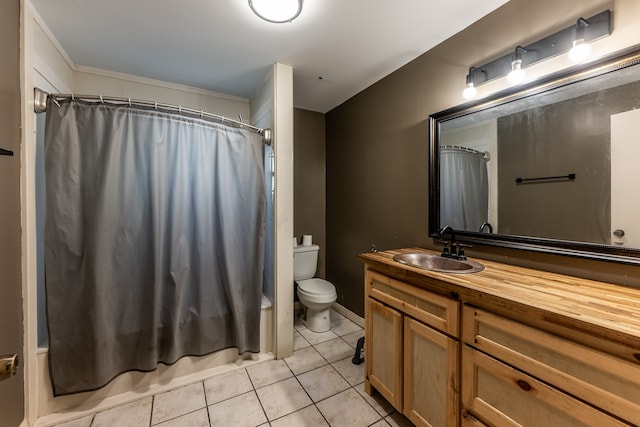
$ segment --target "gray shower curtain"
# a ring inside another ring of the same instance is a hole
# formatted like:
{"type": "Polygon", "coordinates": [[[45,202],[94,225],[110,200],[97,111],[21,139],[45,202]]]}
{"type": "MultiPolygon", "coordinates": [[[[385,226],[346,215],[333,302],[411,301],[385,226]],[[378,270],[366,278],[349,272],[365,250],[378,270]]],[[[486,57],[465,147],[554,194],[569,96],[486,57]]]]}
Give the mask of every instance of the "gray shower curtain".
{"type": "Polygon", "coordinates": [[[488,222],[488,184],[487,161],[482,153],[469,151],[455,147],[443,147],[440,151],[440,226],[448,225],[457,230],[478,231],[483,222],[488,222]]]}
{"type": "Polygon", "coordinates": [[[172,364],[185,355],[201,355],[236,346],[239,353],[259,351],[260,312],[264,257],[265,210],[263,144],[257,133],[199,119],[134,107],[74,101],[48,104],[45,135],[46,215],[45,236],[46,296],[49,337],[49,367],[55,396],[101,388],[123,371],[153,371],[159,363],[172,364]]]}

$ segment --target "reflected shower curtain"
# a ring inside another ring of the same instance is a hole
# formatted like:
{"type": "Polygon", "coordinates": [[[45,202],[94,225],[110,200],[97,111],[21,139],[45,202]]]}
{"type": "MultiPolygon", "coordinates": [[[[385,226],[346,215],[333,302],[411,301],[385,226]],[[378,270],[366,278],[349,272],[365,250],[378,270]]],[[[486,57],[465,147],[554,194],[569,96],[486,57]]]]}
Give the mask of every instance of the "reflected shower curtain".
{"type": "Polygon", "coordinates": [[[46,295],[49,336],[49,367],[55,396],[101,388],[119,374],[130,370],[151,371],[160,363],[172,364],[185,355],[201,355],[236,346],[239,353],[259,351],[260,310],[262,289],[265,221],[263,146],[261,137],[253,132],[203,120],[135,107],[86,103],[75,101],[48,104],[45,135],[45,164],[47,200],[45,233],[46,295]]]}
{"type": "Polygon", "coordinates": [[[487,161],[482,153],[469,151],[455,147],[443,147],[440,151],[440,226],[449,225],[457,230],[478,231],[483,222],[488,222],[488,184],[487,161]]]}

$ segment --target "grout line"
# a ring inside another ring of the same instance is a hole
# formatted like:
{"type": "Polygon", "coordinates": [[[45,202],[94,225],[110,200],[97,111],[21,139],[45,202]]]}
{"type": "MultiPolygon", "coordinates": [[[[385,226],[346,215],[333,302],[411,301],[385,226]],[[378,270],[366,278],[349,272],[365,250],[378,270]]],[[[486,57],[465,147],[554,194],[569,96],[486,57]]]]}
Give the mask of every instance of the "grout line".
{"type": "MultiPolygon", "coordinates": [[[[262,410],[268,425],[271,426],[271,421],[268,416],[259,396],[258,397],[257,392],[255,388],[254,387],[253,393],[255,394],[256,398],[258,401],[262,410]]],[[[265,423],[261,424],[262,425],[265,423]]]]}
{"type": "Polygon", "coordinates": [[[152,425],[153,415],[153,411],[155,403],[155,395],[152,395],[151,406],[149,413],[149,427],[153,426],[152,425]]]}
{"type": "MultiPolygon", "coordinates": [[[[206,388],[204,384],[204,380],[203,379],[202,384],[203,390],[205,403],[205,407],[207,418],[207,422],[208,420],[209,427],[211,427],[211,419],[209,411],[209,406],[207,397],[206,388]]],[[[245,370],[247,369],[245,368],[244,368],[245,370]]]]}

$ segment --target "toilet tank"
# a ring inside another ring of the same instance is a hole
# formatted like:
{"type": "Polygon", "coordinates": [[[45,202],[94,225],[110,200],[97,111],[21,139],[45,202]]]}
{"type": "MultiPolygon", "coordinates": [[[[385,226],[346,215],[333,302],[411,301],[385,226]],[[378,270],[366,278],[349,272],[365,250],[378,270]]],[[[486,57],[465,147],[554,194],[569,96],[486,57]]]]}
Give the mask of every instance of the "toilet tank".
{"type": "Polygon", "coordinates": [[[293,249],[294,253],[294,280],[301,280],[313,278],[316,272],[319,247],[318,245],[310,245],[306,246],[298,246],[293,249]]]}

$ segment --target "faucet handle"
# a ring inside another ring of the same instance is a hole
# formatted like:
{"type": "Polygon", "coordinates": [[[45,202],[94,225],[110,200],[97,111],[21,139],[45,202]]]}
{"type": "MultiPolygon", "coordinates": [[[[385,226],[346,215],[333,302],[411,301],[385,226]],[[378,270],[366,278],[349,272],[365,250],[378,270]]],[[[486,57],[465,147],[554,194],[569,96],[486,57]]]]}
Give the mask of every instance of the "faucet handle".
{"type": "Polygon", "coordinates": [[[458,254],[457,252],[458,259],[465,260],[466,260],[466,256],[464,250],[466,248],[471,248],[474,246],[466,244],[458,243],[458,254]]]}
{"type": "Polygon", "coordinates": [[[436,243],[443,244],[442,256],[449,256],[450,252],[449,247],[449,242],[444,240],[437,240],[436,243]]]}

